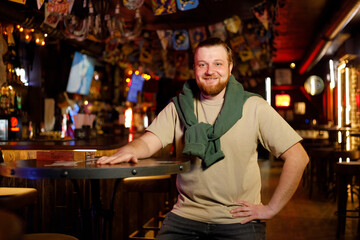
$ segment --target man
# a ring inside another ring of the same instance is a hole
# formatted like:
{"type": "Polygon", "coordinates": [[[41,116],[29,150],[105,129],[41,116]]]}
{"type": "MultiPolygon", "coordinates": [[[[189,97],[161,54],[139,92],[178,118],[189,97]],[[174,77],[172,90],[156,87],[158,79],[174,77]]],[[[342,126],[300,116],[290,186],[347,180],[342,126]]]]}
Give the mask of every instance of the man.
{"type": "Polygon", "coordinates": [[[177,202],[164,221],[157,239],[245,239],[265,239],[265,224],[262,220],[270,219],[279,212],[290,199],[298,186],[304,169],[308,162],[308,157],[300,142],[301,138],[276,112],[268,103],[261,98],[244,90],[231,74],[233,66],[231,49],[218,38],[210,38],[199,44],[195,51],[194,63],[196,82],[190,80],[185,83],[183,90],[158,116],[149,127],[144,135],[123,147],[113,156],[100,158],[97,164],[113,164],[121,162],[136,162],[141,158],[148,157],[175,140],[176,155],[186,154],[191,156],[192,166],[190,171],[177,175],[177,185],[179,193],[177,202]],[[263,206],[260,199],[261,181],[257,151],[258,142],[275,155],[285,161],[279,183],[269,203],[263,206]]]}

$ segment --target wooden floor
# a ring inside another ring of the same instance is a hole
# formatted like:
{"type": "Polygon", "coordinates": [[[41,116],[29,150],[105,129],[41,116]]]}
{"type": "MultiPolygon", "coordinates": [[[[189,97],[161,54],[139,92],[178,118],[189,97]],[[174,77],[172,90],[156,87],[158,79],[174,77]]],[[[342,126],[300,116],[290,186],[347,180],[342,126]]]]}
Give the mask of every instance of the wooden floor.
{"type": "MultiPolygon", "coordinates": [[[[279,214],[272,219],[267,221],[267,240],[329,240],[336,239],[336,229],[337,219],[335,214],[336,210],[336,202],[333,196],[325,197],[315,193],[310,201],[307,187],[301,184],[294,196],[291,200],[279,214]]],[[[280,176],[282,163],[277,161],[273,162],[267,160],[260,163],[262,174],[262,180],[263,184],[262,195],[263,203],[266,204],[269,200],[276,186],[280,176]]],[[[346,235],[340,239],[347,240],[360,239],[360,235],[356,235],[357,225],[357,219],[347,220],[346,227],[346,235]]],[[[356,198],[353,203],[349,202],[348,207],[358,207],[358,201],[356,198]]]]}

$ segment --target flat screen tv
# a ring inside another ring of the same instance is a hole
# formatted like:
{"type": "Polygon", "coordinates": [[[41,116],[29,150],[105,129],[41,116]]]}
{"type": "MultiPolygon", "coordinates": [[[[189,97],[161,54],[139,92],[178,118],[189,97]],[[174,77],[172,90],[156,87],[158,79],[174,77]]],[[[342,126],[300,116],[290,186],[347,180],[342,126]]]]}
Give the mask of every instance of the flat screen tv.
{"type": "Polygon", "coordinates": [[[142,93],[143,86],[145,79],[140,75],[133,74],[131,80],[131,85],[130,85],[127,97],[127,101],[135,103],[137,102],[137,96],[142,93]]]}
{"type": "Polygon", "coordinates": [[[66,90],[67,92],[71,93],[75,93],[83,95],[88,95],[89,93],[90,88],[94,71],[95,61],[96,60],[92,58],[85,54],[83,54],[79,52],[75,52],[73,59],[66,90]]]}

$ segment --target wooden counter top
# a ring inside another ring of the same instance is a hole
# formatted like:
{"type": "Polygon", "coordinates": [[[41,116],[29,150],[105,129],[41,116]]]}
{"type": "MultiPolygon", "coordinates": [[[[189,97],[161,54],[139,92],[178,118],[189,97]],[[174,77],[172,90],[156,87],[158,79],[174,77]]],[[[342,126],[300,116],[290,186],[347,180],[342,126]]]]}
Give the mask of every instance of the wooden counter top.
{"type": "Polygon", "coordinates": [[[100,136],[93,139],[85,140],[46,140],[42,139],[38,140],[13,141],[0,141],[0,149],[3,150],[64,150],[85,149],[108,150],[116,149],[128,143],[129,135],[123,137],[119,136],[100,136]]]}
{"type": "MultiPolygon", "coordinates": [[[[96,150],[95,154],[94,152],[95,157],[105,156],[104,155],[108,156],[116,153],[120,147],[128,143],[129,141],[129,135],[123,136],[118,136],[110,135],[108,136],[99,136],[95,138],[87,140],[43,140],[45,139],[22,141],[0,141],[0,148],[2,152],[4,161],[7,162],[30,159],[35,159],[38,151],[48,151],[52,150],[57,151],[68,151],[84,149],[89,150],[96,150]]],[[[135,134],[134,137],[135,138],[138,134],[135,134]]]]}

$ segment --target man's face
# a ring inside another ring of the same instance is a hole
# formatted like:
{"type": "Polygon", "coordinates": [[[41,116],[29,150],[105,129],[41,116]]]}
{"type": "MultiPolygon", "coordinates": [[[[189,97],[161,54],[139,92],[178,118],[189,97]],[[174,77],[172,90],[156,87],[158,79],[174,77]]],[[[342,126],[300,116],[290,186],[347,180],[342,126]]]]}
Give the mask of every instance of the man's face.
{"type": "Polygon", "coordinates": [[[233,65],[232,63],[229,64],[227,53],[223,46],[210,46],[208,47],[202,47],[198,48],[195,54],[194,64],[196,81],[199,88],[204,96],[213,97],[218,96],[219,94],[223,96],[225,92],[225,88],[228,82],[231,72],[233,65]]]}

